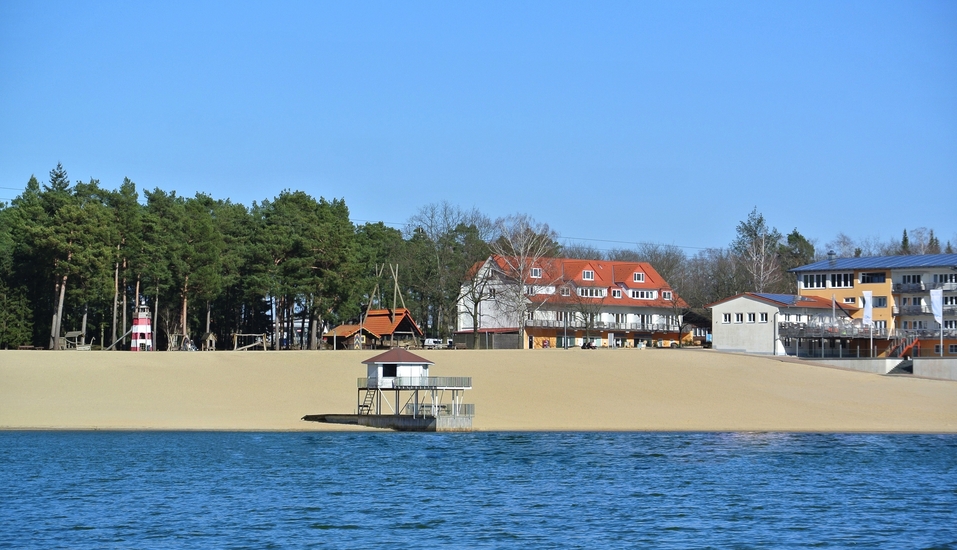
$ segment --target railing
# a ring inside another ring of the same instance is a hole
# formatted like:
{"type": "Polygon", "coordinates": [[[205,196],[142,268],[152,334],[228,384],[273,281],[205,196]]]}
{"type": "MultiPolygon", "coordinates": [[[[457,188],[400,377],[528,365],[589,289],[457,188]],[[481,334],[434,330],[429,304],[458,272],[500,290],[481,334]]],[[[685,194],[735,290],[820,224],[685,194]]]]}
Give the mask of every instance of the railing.
{"type": "Polygon", "coordinates": [[[885,328],[873,327],[873,328],[854,325],[837,324],[823,325],[809,325],[805,323],[779,323],[779,337],[786,338],[866,338],[871,336],[884,338],[889,336],[889,331],[885,328]]]}
{"type": "Polygon", "coordinates": [[[438,389],[442,388],[465,389],[471,389],[471,377],[404,377],[388,378],[364,377],[358,379],[357,383],[359,389],[368,389],[372,388],[385,389],[438,389]]]}
{"type": "Polygon", "coordinates": [[[895,283],[893,286],[893,293],[912,293],[921,292],[925,291],[925,287],[923,283],[895,283]]]}
{"type": "Polygon", "coordinates": [[[432,405],[427,403],[407,403],[404,408],[402,414],[417,416],[433,416],[437,417],[442,416],[464,416],[471,417],[475,415],[475,404],[449,404],[445,403],[432,405]]]}
{"type": "MultiPolygon", "coordinates": [[[[932,310],[930,306],[924,305],[913,305],[909,306],[904,306],[900,307],[899,312],[895,311],[895,314],[906,315],[914,315],[931,314],[932,310]]],[[[957,305],[944,305],[941,312],[945,315],[957,315],[957,305]]]]}
{"type": "MultiPolygon", "coordinates": [[[[779,328],[779,337],[784,338],[868,338],[872,335],[876,338],[915,338],[924,339],[939,338],[941,329],[897,329],[891,330],[875,327],[872,334],[869,328],[856,325],[808,325],[804,323],[780,323],[779,328]]],[[[957,338],[957,329],[943,329],[944,338],[957,338]]]]}
{"type": "MultiPolygon", "coordinates": [[[[660,323],[621,323],[596,321],[590,328],[597,330],[618,330],[652,332],[678,332],[678,325],[674,324],[660,323]]],[[[531,319],[525,321],[525,326],[531,327],[585,329],[589,328],[588,324],[578,320],[571,320],[567,321],[557,320],[531,319]]]]}
{"type": "MultiPolygon", "coordinates": [[[[929,339],[935,339],[939,338],[941,334],[941,330],[936,328],[932,329],[924,328],[926,329],[898,329],[894,331],[893,336],[900,338],[915,338],[924,340],[929,339]]],[[[943,338],[957,338],[957,329],[951,329],[945,328],[943,331],[943,338]]]]}
{"type": "Polygon", "coordinates": [[[929,290],[930,289],[941,289],[945,291],[953,291],[957,290],[957,283],[951,282],[937,282],[935,283],[925,283],[925,287],[929,290]]]}

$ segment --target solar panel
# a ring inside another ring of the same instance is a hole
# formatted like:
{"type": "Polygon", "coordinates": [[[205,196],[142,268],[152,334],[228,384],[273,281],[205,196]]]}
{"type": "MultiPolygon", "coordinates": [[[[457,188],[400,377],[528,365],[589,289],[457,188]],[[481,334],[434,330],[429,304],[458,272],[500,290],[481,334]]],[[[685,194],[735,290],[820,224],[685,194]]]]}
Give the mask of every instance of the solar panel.
{"type": "Polygon", "coordinates": [[[957,254],[932,254],[928,255],[887,256],[873,257],[841,258],[833,260],[825,260],[792,269],[789,272],[821,271],[877,269],[919,268],[944,267],[957,269],[957,254]]]}

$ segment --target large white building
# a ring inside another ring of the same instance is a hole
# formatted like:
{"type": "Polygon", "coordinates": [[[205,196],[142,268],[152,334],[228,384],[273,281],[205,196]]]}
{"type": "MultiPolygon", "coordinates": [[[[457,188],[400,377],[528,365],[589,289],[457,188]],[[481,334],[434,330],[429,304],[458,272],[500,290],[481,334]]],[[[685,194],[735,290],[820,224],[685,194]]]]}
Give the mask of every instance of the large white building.
{"type": "Polygon", "coordinates": [[[713,348],[717,350],[778,355],[795,354],[799,343],[796,339],[781,338],[781,327],[813,323],[815,318],[827,317],[828,321],[833,317],[850,319],[856,308],[838,305],[830,300],[819,298],[785,294],[753,293],[744,293],[707,305],[712,311],[713,348]]]}
{"type": "Polygon", "coordinates": [[[458,304],[458,326],[457,341],[472,344],[471,338],[478,336],[481,347],[507,347],[536,348],[581,346],[587,341],[598,347],[624,347],[677,344],[679,339],[690,340],[690,332],[679,337],[681,312],[687,305],[649,263],[555,258],[542,258],[528,263],[520,277],[515,271],[516,262],[497,256],[492,256],[473,267],[471,276],[462,288],[462,297],[458,304]]]}

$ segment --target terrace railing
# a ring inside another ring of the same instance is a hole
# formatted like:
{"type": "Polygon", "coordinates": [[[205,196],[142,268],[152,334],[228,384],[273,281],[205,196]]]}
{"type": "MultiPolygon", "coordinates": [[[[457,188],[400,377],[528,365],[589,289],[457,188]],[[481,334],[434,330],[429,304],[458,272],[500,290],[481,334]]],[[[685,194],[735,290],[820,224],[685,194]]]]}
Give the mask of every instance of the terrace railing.
{"type": "MultiPolygon", "coordinates": [[[[621,323],[596,321],[590,328],[596,330],[610,330],[644,332],[677,332],[679,328],[677,324],[658,323],[621,323]]],[[[582,329],[589,328],[587,324],[579,320],[571,320],[567,321],[559,320],[530,319],[525,321],[525,325],[529,327],[582,329]]]]}
{"type": "Polygon", "coordinates": [[[867,338],[872,335],[876,338],[886,338],[890,336],[886,328],[873,327],[873,332],[870,328],[856,325],[836,324],[779,323],[779,337],[786,338],[867,338]]]}
{"type": "Polygon", "coordinates": [[[432,405],[428,403],[407,403],[403,409],[403,414],[417,416],[464,416],[471,417],[475,415],[475,404],[453,404],[445,403],[432,405]]]}
{"type": "Polygon", "coordinates": [[[396,389],[405,390],[428,389],[471,389],[471,377],[400,377],[390,378],[365,377],[357,379],[358,389],[396,389]]]}

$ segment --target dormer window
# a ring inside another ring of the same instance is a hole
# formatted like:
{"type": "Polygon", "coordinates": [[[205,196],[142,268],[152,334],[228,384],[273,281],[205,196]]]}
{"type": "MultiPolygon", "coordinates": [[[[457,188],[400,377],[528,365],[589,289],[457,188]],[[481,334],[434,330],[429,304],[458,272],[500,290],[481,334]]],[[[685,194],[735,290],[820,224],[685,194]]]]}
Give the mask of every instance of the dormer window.
{"type": "Polygon", "coordinates": [[[590,270],[585,270],[582,272],[582,276],[583,280],[594,280],[594,271],[590,270]]]}
{"type": "Polygon", "coordinates": [[[530,278],[541,278],[542,276],[542,270],[543,269],[535,267],[537,268],[531,268],[530,278]]]}
{"type": "Polygon", "coordinates": [[[672,292],[668,291],[663,291],[662,294],[663,299],[666,300],[672,300],[672,292]]]}
{"type": "Polygon", "coordinates": [[[560,291],[561,296],[570,296],[570,291],[569,287],[565,286],[563,286],[560,291]]]}
{"type": "Polygon", "coordinates": [[[633,275],[633,282],[637,282],[639,283],[644,282],[644,273],[640,272],[635,272],[633,275]]]}
{"type": "Polygon", "coordinates": [[[613,289],[612,292],[612,297],[615,298],[620,299],[622,296],[622,291],[619,289],[613,289]]]}

